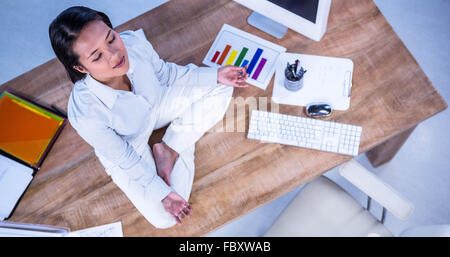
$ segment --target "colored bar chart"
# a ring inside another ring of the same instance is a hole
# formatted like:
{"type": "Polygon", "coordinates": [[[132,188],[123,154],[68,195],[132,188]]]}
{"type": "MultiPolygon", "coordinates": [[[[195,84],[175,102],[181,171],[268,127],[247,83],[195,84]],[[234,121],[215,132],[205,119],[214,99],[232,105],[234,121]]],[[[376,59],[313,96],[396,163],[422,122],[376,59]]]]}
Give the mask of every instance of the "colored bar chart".
{"type": "Polygon", "coordinates": [[[222,64],[226,57],[228,53],[231,48],[231,46],[230,45],[226,45],[226,46],[221,55],[218,61],[217,60],[217,64],[222,65],[222,64]]]}
{"type": "Polygon", "coordinates": [[[269,83],[275,71],[276,62],[281,53],[285,52],[286,48],[280,46],[251,34],[226,24],[225,23],[214,41],[204,59],[203,63],[211,67],[231,66],[242,67],[247,67],[248,78],[246,82],[265,90],[269,83]]]}
{"type": "Polygon", "coordinates": [[[210,61],[215,62],[216,61],[220,53],[219,51],[216,51],[212,60],[210,61]]]}
{"type": "Polygon", "coordinates": [[[232,64],[236,57],[238,53],[237,51],[233,50],[230,55],[226,63],[224,64],[227,65],[232,65],[232,64]]]}
{"type": "MultiPolygon", "coordinates": [[[[250,76],[255,68],[256,69],[251,78],[257,80],[263,68],[266,63],[267,59],[262,58],[257,67],[256,66],[260,58],[264,51],[264,50],[258,47],[249,64],[249,60],[244,60],[244,61],[241,67],[245,67],[248,64],[247,72],[250,76]]],[[[232,65],[239,53],[239,56],[234,66],[239,66],[248,51],[248,47],[243,47],[240,53],[236,50],[232,50],[227,60],[224,65],[232,65]]],[[[217,62],[217,64],[221,65],[225,59],[227,55],[232,48],[232,45],[226,45],[222,52],[222,54],[217,62]]],[[[215,62],[220,53],[219,51],[216,51],[211,61],[215,62]]]]}
{"type": "MultiPolygon", "coordinates": [[[[239,67],[241,64],[245,56],[248,51],[248,48],[244,47],[243,47],[239,56],[235,64],[234,65],[239,67]]],[[[245,66],[246,65],[242,66],[245,67],[245,66]]]]}
{"type": "Polygon", "coordinates": [[[258,60],[262,54],[263,50],[260,48],[259,47],[251,60],[247,70],[248,75],[249,74],[251,74],[258,60]]]}
{"type": "Polygon", "coordinates": [[[267,60],[264,58],[262,58],[258,66],[253,74],[252,79],[253,79],[257,80],[261,71],[263,68],[267,60]]]}

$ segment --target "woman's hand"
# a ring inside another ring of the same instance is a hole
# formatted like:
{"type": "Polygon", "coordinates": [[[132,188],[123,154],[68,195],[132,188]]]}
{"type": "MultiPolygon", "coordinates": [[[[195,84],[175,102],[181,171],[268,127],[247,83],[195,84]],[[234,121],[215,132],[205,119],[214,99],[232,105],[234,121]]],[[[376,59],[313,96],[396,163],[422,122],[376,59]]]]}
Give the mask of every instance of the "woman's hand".
{"type": "Polygon", "coordinates": [[[237,87],[246,87],[248,86],[245,82],[248,77],[248,75],[246,72],[246,68],[233,66],[225,66],[218,69],[218,83],[223,84],[230,86],[237,87]]]}
{"type": "Polygon", "coordinates": [[[185,217],[186,216],[190,216],[192,209],[191,205],[183,199],[180,195],[175,192],[170,192],[162,201],[162,203],[166,211],[169,212],[172,216],[176,220],[177,224],[181,224],[181,219],[185,217]]]}

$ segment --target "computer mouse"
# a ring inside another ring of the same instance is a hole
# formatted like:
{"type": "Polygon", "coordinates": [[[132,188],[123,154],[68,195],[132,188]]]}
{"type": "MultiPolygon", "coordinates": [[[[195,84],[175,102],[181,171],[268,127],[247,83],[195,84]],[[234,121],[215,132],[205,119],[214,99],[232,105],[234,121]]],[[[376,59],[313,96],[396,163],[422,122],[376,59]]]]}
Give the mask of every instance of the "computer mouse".
{"type": "Polygon", "coordinates": [[[306,113],[307,115],[312,117],[321,116],[328,116],[331,114],[332,110],[332,106],[326,103],[311,103],[313,104],[308,104],[306,107],[306,113]]]}

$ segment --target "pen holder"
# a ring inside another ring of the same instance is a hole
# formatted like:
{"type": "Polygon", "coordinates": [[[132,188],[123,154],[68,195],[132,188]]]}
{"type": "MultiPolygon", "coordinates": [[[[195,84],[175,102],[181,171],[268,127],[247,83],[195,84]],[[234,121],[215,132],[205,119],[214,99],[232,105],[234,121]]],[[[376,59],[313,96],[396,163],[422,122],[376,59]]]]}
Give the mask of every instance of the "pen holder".
{"type": "Polygon", "coordinates": [[[300,90],[303,86],[303,75],[299,77],[296,77],[292,76],[292,72],[289,70],[292,70],[292,67],[289,67],[285,69],[285,77],[284,84],[285,88],[289,90],[290,91],[296,91],[300,90]]]}

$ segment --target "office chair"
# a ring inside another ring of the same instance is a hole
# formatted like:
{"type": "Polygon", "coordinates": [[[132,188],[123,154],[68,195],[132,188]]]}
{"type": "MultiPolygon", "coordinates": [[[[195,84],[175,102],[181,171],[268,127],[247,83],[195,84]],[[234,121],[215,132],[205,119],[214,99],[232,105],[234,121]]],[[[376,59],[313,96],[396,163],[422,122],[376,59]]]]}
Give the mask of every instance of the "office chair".
{"type": "MultiPolygon", "coordinates": [[[[339,174],[345,178],[362,191],[367,194],[368,200],[366,208],[362,207],[356,200],[334,182],[324,176],[319,177],[306,185],[291,202],[264,235],[268,237],[297,236],[329,236],[333,237],[346,236],[394,236],[383,224],[387,209],[394,217],[404,220],[408,218],[414,209],[412,203],[403,197],[399,193],[361,165],[356,160],[352,160],[339,167],[339,174]],[[383,206],[383,212],[380,220],[374,217],[369,211],[372,198],[383,206]]],[[[409,229],[402,232],[399,236],[450,236],[450,225],[441,225],[439,226],[426,226],[409,229]]]]}

